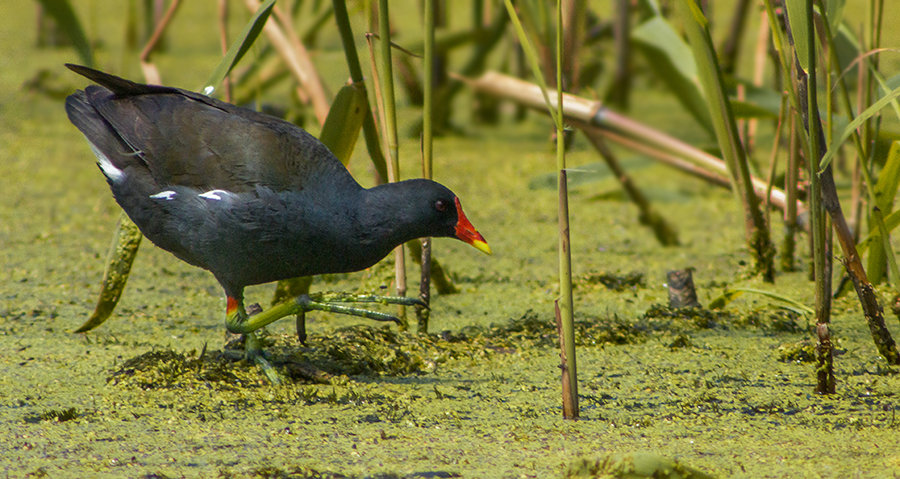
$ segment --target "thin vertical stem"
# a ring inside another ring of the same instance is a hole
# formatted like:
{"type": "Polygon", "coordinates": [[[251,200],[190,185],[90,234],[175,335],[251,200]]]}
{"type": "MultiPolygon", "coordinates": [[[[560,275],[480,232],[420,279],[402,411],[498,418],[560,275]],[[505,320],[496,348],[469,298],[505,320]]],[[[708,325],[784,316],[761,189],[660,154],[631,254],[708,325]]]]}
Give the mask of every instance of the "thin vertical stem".
{"type": "Polygon", "coordinates": [[[565,354],[565,369],[567,381],[564,381],[563,408],[565,418],[572,419],[579,417],[576,357],[575,350],[571,255],[570,246],[570,234],[567,185],[563,113],[563,84],[562,80],[563,64],[563,35],[562,4],[561,0],[557,0],[556,37],[556,92],[557,96],[556,135],[556,145],[558,178],[559,264],[560,298],[558,306],[562,324],[564,342],[561,346],[565,354]]]}
{"type": "Polygon", "coordinates": [[[783,271],[793,271],[795,267],[796,233],[799,228],[796,201],[798,194],[798,188],[800,157],[800,142],[801,134],[797,116],[791,112],[789,131],[790,136],[789,145],[788,160],[785,175],[785,194],[787,198],[784,213],[784,234],[781,253],[781,263],[783,271]]]}
{"type": "Polygon", "coordinates": [[[435,4],[436,0],[425,0],[424,18],[425,24],[424,63],[424,87],[423,110],[423,176],[428,179],[432,179],[433,175],[432,165],[433,153],[433,105],[435,74],[434,52],[435,4]]]}
{"type": "MultiPolygon", "coordinates": [[[[228,3],[227,0],[219,0],[218,5],[218,15],[219,25],[220,45],[223,56],[227,53],[229,47],[227,31],[227,23],[229,15],[228,3]]],[[[232,102],[232,84],[230,73],[224,77],[223,83],[224,97],[227,102],[232,102]]]]}
{"type": "MultiPolygon", "coordinates": [[[[392,65],[391,46],[390,18],[387,0],[379,0],[378,16],[380,40],[379,45],[381,64],[380,72],[381,82],[381,91],[383,98],[383,109],[385,146],[389,160],[388,175],[389,182],[399,182],[399,164],[398,141],[392,65]]],[[[402,243],[395,250],[395,268],[396,280],[395,291],[398,296],[405,296],[407,289],[405,261],[405,248],[402,243]]],[[[405,309],[401,305],[400,310],[401,320],[405,317],[405,309]]]]}
{"type": "MultiPolygon", "coordinates": [[[[432,162],[433,158],[433,102],[436,65],[434,55],[435,5],[436,0],[425,0],[424,17],[425,40],[424,51],[423,129],[422,152],[423,177],[429,179],[433,178],[432,162]]],[[[430,281],[432,241],[425,237],[422,242],[420,293],[420,299],[428,306],[430,302],[430,281]]],[[[426,333],[428,329],[429,314],[427,308],[416,308],[418,320],[418,333],[426,333]]]]}
{"type": "Polygon", "coordinates": [[[833,351],[829,327],[831,307],[831,257],[828,253],[830,249],[826,243],[829,238],[826,233],[827,223],[823,202],[819,200],[822,196],[822,187],[818,171],[818,162],[814,160],[821,157],[820,142],[824,143],[824,138],[820,138],[821,130],[816,131],[815,127],[821,124],[817,103],[817,78],[815,30],[813,20],[812,0],[806,0],[806,15],[808,24],[807,35],[809,66],[806,82],[806,112],[809,133],[807,137],[811,159],[808,161],[810,173],[810,196],[817,201],[811,201],[812,235],[813,235],[816,294],[816,330],[818,339],[817,350],[817,381],[816,392],[826,394],[835,392],[835,382],[833,366],[833,351]]]}

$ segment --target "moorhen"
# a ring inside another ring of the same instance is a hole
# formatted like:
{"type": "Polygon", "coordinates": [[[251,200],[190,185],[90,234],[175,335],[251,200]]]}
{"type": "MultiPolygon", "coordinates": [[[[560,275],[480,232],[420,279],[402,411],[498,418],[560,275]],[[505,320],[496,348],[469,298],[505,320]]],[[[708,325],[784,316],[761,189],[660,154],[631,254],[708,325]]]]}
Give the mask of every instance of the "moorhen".
{"type": "Polygon", "coordinates": [[[254,331],[284,316],[310,310],[324,310],[386,320],[390,315],[334,304],[343,301],[371,301],[413,304],[416,299],[336,295],[326,302],[305,295],[250,316],[243,306],[244,287],[301,276],[357,271],[372,266],[400,244],[419,237],[454,237],[490,255],[491,249],[463,213],[456,194],[431,180],[415,179],[363,189],[340,162],[320,141],[292,123],[175,87],[140,84],[83,66],[67,64],[69,69],[97,83],[68,96],[65,107],[70,121],[85,135],[117,202],[150,241],[188,263],[209,270],[224,288],[227,300],[226,325],[229,332],[247,334],[246,353],[273,378],[277,376],[262,356],[254,331]]]}

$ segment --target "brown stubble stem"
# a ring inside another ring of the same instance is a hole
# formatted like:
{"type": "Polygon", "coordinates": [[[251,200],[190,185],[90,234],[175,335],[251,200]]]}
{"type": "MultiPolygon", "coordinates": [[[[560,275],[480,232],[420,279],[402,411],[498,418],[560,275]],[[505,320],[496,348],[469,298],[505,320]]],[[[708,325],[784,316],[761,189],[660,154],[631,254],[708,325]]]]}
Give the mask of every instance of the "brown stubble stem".
{"type": "MultiPolygon", "coordinates": [[[[220,46],[223,56],[227,53],[229,46],[228,41],[227,26],[229,14],[228,0],[218,0],[218,21],[220,46]]],[[[232,86],[231,75],[230,73],[224,77],[223,83],[224,97],[227,102],[232,103],[232,86]]]]}
{"type": "Polygon", "coordinates": [[[150,57],[153,51],[159,42],[166,28],[174,16],[180,4],[180,0],[173,0],[164,15],[157,24],[153,33],[141,53],[139,58],[142,71],[147,82],[151,84],[161,84],[160,76],[156,66],[150,63],[150,57]]]}
{"type": "Polygon", "coordinates": [[[573,396],[569,367],[569,363],[564,345],[565,341],[565,336],[562,317],[559,305],[559,300],[554,301],[555,318],[560,345],[560,361],[563,414],[564,418],[578,418],[577,393],[573,396]]]}

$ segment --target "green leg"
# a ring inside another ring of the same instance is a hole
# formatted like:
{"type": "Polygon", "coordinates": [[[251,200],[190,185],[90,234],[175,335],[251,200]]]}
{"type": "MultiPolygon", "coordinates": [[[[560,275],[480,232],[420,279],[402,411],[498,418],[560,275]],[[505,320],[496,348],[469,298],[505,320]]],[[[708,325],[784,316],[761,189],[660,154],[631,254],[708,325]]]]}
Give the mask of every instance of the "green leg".
{"type": "Polygon", "coordinates": [[[350,302],[364,302],[385,304],[424,305],[418,298],[408,297],[394,297],[367,295],[357,295],[342,293],[316,293],[309,295],[301,295],[256,314],[248,316],[241,301],[231,298],[227,299],[229,304],[226,317],[226,326],[231,333],[246,334],[252,332],[286,316],[303,312],[317,310],[362,317],[378,321],[400,322],[398,318],[389,314],[336,304],[350,302]]]}

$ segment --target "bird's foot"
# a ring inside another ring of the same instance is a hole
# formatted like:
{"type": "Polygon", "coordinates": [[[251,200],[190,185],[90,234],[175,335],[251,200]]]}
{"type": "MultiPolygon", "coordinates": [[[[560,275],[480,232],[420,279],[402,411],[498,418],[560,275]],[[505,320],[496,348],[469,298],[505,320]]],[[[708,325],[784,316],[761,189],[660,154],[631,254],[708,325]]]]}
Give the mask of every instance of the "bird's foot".
{"type": "Polygon", "coordinates": [[[245,345],[245,354],[248,361],[251,361],[261,368],[264,373],[271,383],[275,385],[283,384],[284,380],[280,373],[276,370],[266,358],[261,346],[261,342],[255,333],[251,333],[246,334],[245,345]]]}

